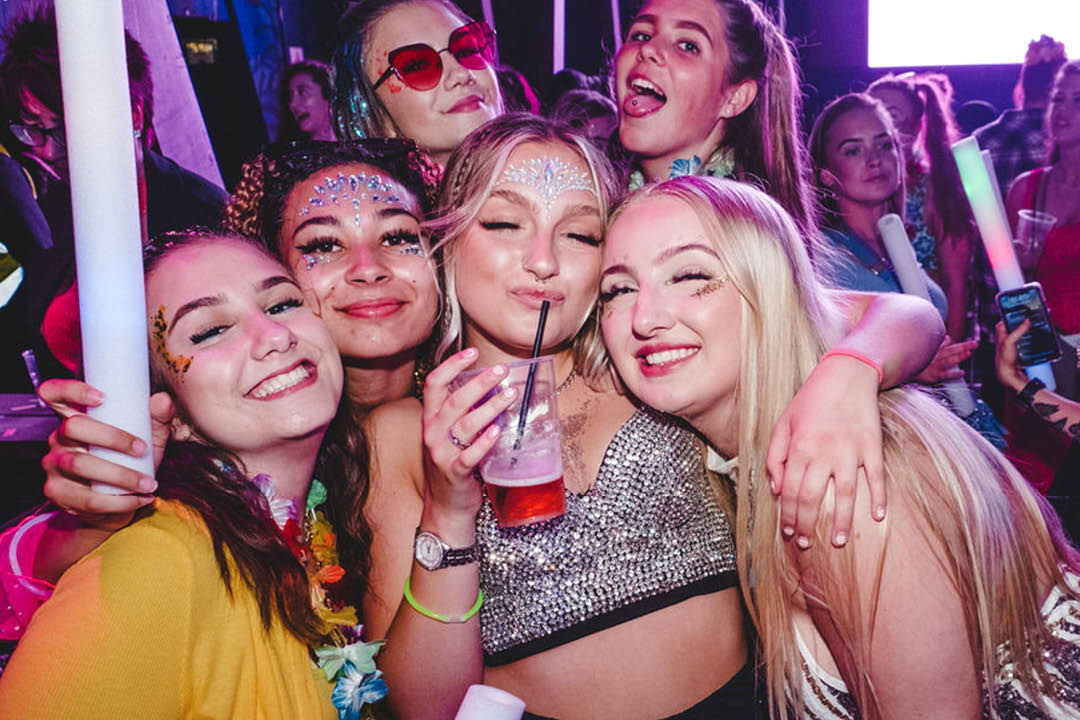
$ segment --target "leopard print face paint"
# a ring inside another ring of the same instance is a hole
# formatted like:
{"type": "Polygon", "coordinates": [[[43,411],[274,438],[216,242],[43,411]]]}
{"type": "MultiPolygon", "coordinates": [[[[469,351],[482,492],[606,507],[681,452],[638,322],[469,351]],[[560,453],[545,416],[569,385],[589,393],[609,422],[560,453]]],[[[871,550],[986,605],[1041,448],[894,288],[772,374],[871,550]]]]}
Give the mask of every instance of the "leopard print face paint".
{"type": "Polygon", "coordinates": [[[160,305],[152,321],[152,333],[154,350],[162,360],[165,365],[175,374],[181,376],[187,373],[191,366],[194,358],[180,355],[172,355],[168,350],[166,344],[167,323],[165,313],[166,309],[164,305],[160,305]]]}

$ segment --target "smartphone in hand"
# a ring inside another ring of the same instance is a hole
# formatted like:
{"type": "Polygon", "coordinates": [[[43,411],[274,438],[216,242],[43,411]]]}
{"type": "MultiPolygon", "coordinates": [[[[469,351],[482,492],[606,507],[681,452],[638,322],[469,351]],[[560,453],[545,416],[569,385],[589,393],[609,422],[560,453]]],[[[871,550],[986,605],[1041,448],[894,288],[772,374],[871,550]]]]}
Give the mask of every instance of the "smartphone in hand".
{"type": "Polygon", "coordinates": [[[1032,322],[1029,330],[1018,340],[1018,358],[1020,366],[1030,366],[1054,361],[1061,357],[1061,351],[1051,324],[1048,310],[1040,283],[1032,282],[1015,288],[999,292],[996,297],[1007,331],[1011,334],[1026,318],[1032,322]]]}

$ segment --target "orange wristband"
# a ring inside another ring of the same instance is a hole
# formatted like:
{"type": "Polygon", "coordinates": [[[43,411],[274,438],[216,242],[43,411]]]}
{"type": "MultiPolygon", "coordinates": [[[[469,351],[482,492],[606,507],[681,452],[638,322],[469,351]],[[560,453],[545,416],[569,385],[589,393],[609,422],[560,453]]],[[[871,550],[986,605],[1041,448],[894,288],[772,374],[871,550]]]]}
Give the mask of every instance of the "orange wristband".
{"type": "Polygon", "coordinates": [[[866,364],[873,368],[877,374],[879,382],[879,387],[883,382],[883,370],[881,366],[867,356],[857,351],[851,349],[839,347],[831,349],[822,356],[819,362],[824,360],[832,356],[844,356],[853,358],[866,364]]]}

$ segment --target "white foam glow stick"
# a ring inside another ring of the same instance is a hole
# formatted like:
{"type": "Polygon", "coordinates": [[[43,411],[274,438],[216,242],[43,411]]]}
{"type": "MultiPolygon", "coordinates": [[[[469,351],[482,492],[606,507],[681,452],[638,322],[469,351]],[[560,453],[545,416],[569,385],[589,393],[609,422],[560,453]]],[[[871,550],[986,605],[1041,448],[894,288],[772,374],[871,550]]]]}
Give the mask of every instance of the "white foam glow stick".
{"type": "Polygon", "coordinates": [[[454,720],[520,720],[525,710],[525,702],[519,698],[503,690],[491,686],[475,684],[469,687],[457,714],[454,720]]]}
{"type": "MultiPolygon", "coordinates": [[[[902,221],[898,215],[890,213],[881,218],[877,223],[884,244],[903,292],[919,296],[929,301],[930,295],[902,221]]],[[[976,407],[973,395],[966,382],[960,379],[953,379],[941,383],[952,407],[961,418],[975,413],[976,407]]]]}
{"type": "MultiPolygon", "coordinates": [[[[976,139],[972,136],[958,141],[952,147],[964,189],[980,232],[999,290],[1013,289],[1025,283],[1016,257],[1011,234],[1000,195],[991,179],[994,175],[991,162],[988,170],[988,160],[982,156],[976,139]]],[[[1024,368],[1028,376],[1042,380],[1049,389],[1056,389],[1056,384],[1049,362],[1024,368]]]]}
{"type": "Polygon", "coordinates": [[[620,0],[611,0],[610,4],[611,8],[611,14],[613,29],[613,47],[616,54],[621,48],[622,42],[621,13],[620,0]]]}
{"type": "MultiPolygon", "coordinates": [[[[152,446],[149,404],[148,342],[132,120],[128,82],[121,0],[56,0],[55,5],[74,228],[85,380],[105,393],[103,406],[88,411],[91,416],[136,435],[152,446]]],[[[92,447],[93,454],[153,476],[152,453],[139,458],[92,447]]],[[[110,486],[94,486],[104,492],[121,492],[110,486]]]]}
{"type": "Polygon", "coordinates": [[[553,11],[552,74],[558,73],[565,68],[566,20],[566,7],[565,0],[553,0],[553,11]]]}

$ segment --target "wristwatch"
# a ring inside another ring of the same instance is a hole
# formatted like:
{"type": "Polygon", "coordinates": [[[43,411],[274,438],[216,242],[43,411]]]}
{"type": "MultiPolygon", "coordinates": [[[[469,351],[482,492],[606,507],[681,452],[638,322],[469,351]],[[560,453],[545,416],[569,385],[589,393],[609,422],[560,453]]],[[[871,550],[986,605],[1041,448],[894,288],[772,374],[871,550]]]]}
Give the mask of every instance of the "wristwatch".
{"type": "Polygon", "coordinates": [[[437,535],[429,531],[421,531],[418,526],[414,542],[414,557],[419,564],[427,570],[432,571],[446,567],[465,565],[477,561],[477,547],[476,543],[466,548],[453,548],[448,545],[437,535]]]}

